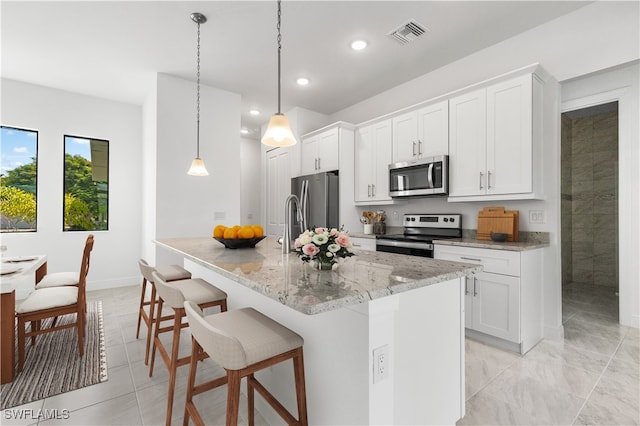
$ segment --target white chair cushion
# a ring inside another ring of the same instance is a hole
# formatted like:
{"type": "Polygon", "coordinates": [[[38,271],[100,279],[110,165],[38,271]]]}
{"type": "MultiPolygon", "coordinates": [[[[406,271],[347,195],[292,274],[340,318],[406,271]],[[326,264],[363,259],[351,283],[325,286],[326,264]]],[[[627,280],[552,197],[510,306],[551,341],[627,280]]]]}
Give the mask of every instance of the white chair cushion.
{"type": "Polygon", "coordinates": [[[79,281],[79,272],[59,272],[57,273],[48,274],[36,285],[36,289],[40,289],[44,288],[66,286],[74,286],[78,285],[79,281]]]}
{"type": "Polygon", "coordinates": [[[163,281],[167,282],[179,280],[190,279],[192,276],[190,272],[178,265],[164,265],[162,266],[156,266],[155,270],[157,274],[163,281]]]}
{"type": "Polygon", "coordinates": [[[78,288],[71,286],[65,286],[63,287],[57,287],[40,289],[33,292],[17,307],[16,312],[19,313],[25,313],[70,305],[76,303],[78,299],[78,288]]]}

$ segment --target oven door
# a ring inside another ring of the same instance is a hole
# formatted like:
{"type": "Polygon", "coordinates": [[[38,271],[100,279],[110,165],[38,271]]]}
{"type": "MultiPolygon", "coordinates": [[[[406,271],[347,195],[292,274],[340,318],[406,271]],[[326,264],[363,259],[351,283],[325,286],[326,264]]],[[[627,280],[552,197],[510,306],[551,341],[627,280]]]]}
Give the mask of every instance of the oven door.
{"type": "Polygon", "coordinates": [[[378,238],[376,241],[376,251],[393,253],[410,255],[433,258],[434,256],[433,244],[429,243],[416,242],[412,241],[406,241],[390,240],[378,238]]]}
{"type": "Polygon", "coordinates": [[[391,197],[425,196],[430,195],[446,195],[448,191],[448,156],[439,156],[437,157],[431,157],[415,162],[401,163],[397,163],[389,165],[389,193],[391,197]]]}

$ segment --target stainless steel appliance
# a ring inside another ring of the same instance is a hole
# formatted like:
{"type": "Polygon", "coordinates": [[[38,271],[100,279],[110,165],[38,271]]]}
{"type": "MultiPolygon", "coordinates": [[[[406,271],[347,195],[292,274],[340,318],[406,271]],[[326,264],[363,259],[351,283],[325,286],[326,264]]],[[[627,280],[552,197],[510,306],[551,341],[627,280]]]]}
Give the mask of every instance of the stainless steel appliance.
{"type": "Polygon", "coordinates": [[[448,192],[448,155],[428,157],[415,162],[405,162],[389,164],[389,193],[391,197],[429,196],[430,195],[446,195],[448,192]]]}
{"type": "MultiPolygon", "coordinates": [[[[297,177],[291,179],[291,192],[299,197],[301,209],[301,213],[304,217],[307,226],[312,227],[332,227],[339,228],[339,173],[336,169],[335,171],[297,177]]],[[[301,233],[300,219],[294,211],[293,220],[290,226],[290,235],[293,240],[301,233]]]]}
{"type": "Polygon", "coordinates": [[[462,237],[462,215],[458,214],[405,214],[403,218],[404,228],[403,234],[382,235],[376,236],[376,251],[404,254],[433,258],[433,240],[462,237]]]}

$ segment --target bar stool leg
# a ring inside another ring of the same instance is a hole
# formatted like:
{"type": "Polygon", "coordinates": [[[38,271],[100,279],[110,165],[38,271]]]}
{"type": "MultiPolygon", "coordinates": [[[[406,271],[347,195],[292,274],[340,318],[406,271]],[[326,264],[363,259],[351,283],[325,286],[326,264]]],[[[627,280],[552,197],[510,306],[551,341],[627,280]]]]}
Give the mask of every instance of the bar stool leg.
{"type": "MultiPolygon", "coordinates": [[[[149,321],[147,333],[146,344],[145,357],[144,361],[145,365],[148,365],[149,355],[151,343],[151,338],[153,329],[153,325],[155,321],[156,290],[155,286],[152,282],[151,289],[151,298],[149,306],[150,306],[149,311],[149,321]]],[[[140,317],[139,319],[139,325],[140,323],[140,317]]]]}
{"type": "Polygon", "coordinates": [[[227,396],[227,407],[226,426],[235,426],[238,422],[238,417],[240,393],[241,370],[227,370],[228,383],[227,396]]]}
{"type": "Polygon", "coordinates": [[[304,371],[303,348],[299,347],[293,359],[296,391],[299,424],[306,425],[308,424],[307,414],[305,379],[304,371]]]}
{"type": "Polygon", "coordinates": [[[153,342],[151,360],[150,364],[149,377],[152,377],[154,368],[156,349],[156,339],[159,339],[160,319],[162,314],[163,302],[162,298],[159,298],[158,305],[158,311],[156,317],[156,322],[154,330],[154,338],[153,342]]]}
{"type": "Polygon", "coordinates": [[[137,328],[136,335],[136,339],[138,339],[140,330],[142,314],[143,307],[145,306],[145,301],[144,301],[146,293],[146,288],[147,282],[146,278],[143,278],[139,308],[138,315],[137,328]]]}
{"type": "Polygon", "coordinates": [[[186,398],[185,408],[183,420],[183,426],[188,426],[190,414],[189,409],[190,405],[193,404],[193,389],[195,386],[195,380],[197,368],[198,359],[202,351],[201,347],[192,335],[192,350],[190,360],[190,366],[188,380],[188,385],[187,389],[186,398]]]}
{"type": "Polygon", "coordinates": [[[249,374],[246,381],[247,385],[247,392],[248,414],[248,426],[253,426],[255,421],[254,387],[252,382],[254,379],[254,374],[249,374]]]}
{"type": "Polygon", "coordinates": [[[166,425],[170,426],[171,424],[172,411],[174,395],[177,370],[177,363],[179,351],[179,343],[182,320],[184,313],[184,309],[178,309],[175,309],[173,333],[171,359],[170,357],[169,376],[169,382],[168,397],[166,419],[166,425]]]}

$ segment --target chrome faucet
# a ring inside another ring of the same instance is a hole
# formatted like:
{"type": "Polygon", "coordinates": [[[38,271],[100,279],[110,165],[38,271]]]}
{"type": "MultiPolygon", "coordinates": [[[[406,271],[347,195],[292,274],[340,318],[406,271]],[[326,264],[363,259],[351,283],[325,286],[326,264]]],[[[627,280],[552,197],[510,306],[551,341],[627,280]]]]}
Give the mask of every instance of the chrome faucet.
{"type": "Polygon", "coordinates": [[[296,213],[300,226],[302,232],[304,232],[306,225],[306,221],[302,211],[299,198],[296,195],[290,194],[285,201],[285,214],[284,231],[282,241],[282,253],[286,254],[291,252],[291,243],[292,241],[290,233],[290,225],[292,220],[291,213],[292,207],[296,209],[296,213]]]}

